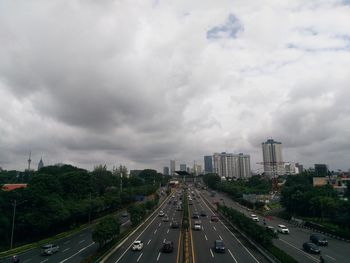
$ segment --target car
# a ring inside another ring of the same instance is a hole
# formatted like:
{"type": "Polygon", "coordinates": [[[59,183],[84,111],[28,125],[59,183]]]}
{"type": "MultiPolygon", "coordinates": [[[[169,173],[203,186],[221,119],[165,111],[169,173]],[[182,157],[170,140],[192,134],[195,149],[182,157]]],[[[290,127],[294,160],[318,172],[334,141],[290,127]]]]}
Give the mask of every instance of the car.
{"type": "Polygon", "coordinates": [[[303,244],[303,250],[305,250],[307,252],[314,254],[320,254],[321,252],[321,251],[318,246],[311,242],[306,242],[304,243],[303,244]]]}
{"type": "Polygon", "coordinates": [[[193,205],[193,201],[191,200],[189,200],[189,205],[193,205]]]}
{"type": "Polygon", "coordinates": [[[55,244],[46,244],[41,247],[42,249],[42,254],[47,255],[51,255],[59,251],[59,246],[55,244]]]}
{"type": "Polygon", "coordinates": [[[289,234],[289,229],[284,225],[280,224],[279,226],[278,224],[278,232],[282,233],[283,234],[289,234]]]}
{"type": "Polygon", "coordinates": [[[172,222],[171,223],[171,228],[176,229],[180,227],[180,223],[178,221],[174,221],[172,222]]]}
{"type": "Polygon", "coordinates": [[[310,237],[310,241],[315,244],[319,246],[328,246],[328,241],[325,236],[318,234],[311,234],[310,237]]]}
{"type": "Polygon", "coordinates": [[[194,222],[193,229],[196,230],[202,230],[202,228],[201,221],[199,220],[195,220],[194,222]]]}
{"type": "Polygon", "coordinates": [[[133,242],[132,246],[131,250],[132,248],[132,251],[141,251],[143,247],[143,242],[139,240],[137,240],[133,242]]]}
{"type": "Polygon", "coordinates": [[[125,218],[126,217],[128,217],[128,212],[124,211],[126,212],[123,212],[121,216],[125,218]]]}
{"type": "Polygon", "coordinates": [[[177,207],[177,211],[182,211],[183,210],[181,205],[178,205],[177,207]]]}
{"type": "Polygon", "coordinates": [[[198,212],[193,212],[192,217],[194,219],[199,219],[199,215],[198,212]]]}
{"type": "Polygon", "coordinates": [[[203,217],[206,217],[207,215],[205,211],[203,211],[205,210],[201,211],[200,215],[203,217]]]}
{"type": "Polygon", "coordinates": [[[253,214],[251,214],[251,217],[254,222],[259,222],[259,219],[257,215],[253,214]]]}
{"type": "Polygon", "coordinates": [[[160,217],[162,217],[166,214],[161,210],[158,215],[160,217]]]}
{"type": "Polygon", "coordinates": [[[214,243],[214,251],[218,253],[225,253],[225,249],[224,242],[221,240],[215,240],[214,243]]]}
{"type": "Polygon", "coordinates": [[[218,216],[216,215],[212,215],[211,217],[211,221],[214,222],[218,222],[219,220],[218,216]]]}
{"type": "Polygon", "coordinates": [[[170,253],[173,252],[174,249],[174,245],[172,241],[164,241],[162,249],[162,252],[166,253],[170,253]]]}
{"type": "Polygon", "coordinates": [[[164,221],[162,222],[169,222],[169,217],[166,215],[165,215],[162,220],[164,221]]]}

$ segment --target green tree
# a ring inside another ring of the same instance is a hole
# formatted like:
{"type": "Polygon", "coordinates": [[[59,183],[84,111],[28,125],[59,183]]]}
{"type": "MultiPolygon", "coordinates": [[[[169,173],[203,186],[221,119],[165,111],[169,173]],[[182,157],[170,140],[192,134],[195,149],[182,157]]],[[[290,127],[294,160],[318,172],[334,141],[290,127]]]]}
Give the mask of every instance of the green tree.
{"type": "Polygon", "coordinates": [[[104,247],[108,242],[117,237],[120,233],[120,223],[119,219],[112,216],[108,216],[100,221],[96,226],[92,233],[92,238],[95,242],[99,243],[100,248],[104,247]]]}

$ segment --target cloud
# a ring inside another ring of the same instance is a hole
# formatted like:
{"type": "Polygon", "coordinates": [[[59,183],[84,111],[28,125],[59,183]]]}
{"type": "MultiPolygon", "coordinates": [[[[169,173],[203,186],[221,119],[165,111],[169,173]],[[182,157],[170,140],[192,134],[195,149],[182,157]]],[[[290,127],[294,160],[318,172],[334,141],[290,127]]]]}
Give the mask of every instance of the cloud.
{"type": "Polygon", "coordinates": [[[252,167],[261,160],[261,142],[271,137],[282,142],[285,160],[300,162],[307,166],[317,162],[326,162],[332,167],[347,169],[347,145],[350,123],[349,92],[349,50],[350,28],[349,6],[342,1],[272,1],[248,2],[244,0],[215,2],[211,1],[138,1],[131,3],[124,1],[26,1],[25,5],[12,1],[2,1],[0,5],[0,104],[0,166],[7,169],[24,169],[29,150],[34,164],[42,156],[46,164],[68,162],[91,170],[95,164],[105,163],[110,167],[123,163],[131,168],[160,168],[173,159],[189,164],[201,162],[204,155],[222,151],[251,153],[252,167]]]}

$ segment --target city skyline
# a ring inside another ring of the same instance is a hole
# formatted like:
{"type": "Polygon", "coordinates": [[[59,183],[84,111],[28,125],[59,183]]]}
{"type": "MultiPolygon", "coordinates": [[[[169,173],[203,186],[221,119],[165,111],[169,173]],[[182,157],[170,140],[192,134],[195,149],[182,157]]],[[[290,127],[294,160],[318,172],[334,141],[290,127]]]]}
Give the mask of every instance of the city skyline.
{"type": "Polygon", "coordinates": [[[133,169],[148,168],[162,169],[170,159],[202,161],[204,155],[215,152],[249,152],[253,169],[261,168],[255,162],[261,162],[261,142],[271,137],[283,143],[284,162],[299,162],[310,168],[316,163],[327,163],[331,169],[349,169],[350,149],[350,109],[348,105],[350,76],[348,72],[350,57],[349,1],[336,0],[284,1],[234,1],[224,0],[219,3],[204,0],[167,2],[163,1],[141,1],[131,2],[101,1],[97,3],[89,1],[27,1],[23,4],[15,1],[3,0],[1,4],[0,40],[2,44],[0,54],[0,168],[24,170],[29,150],[34,164],[43,156],[45,164],[68,163],[91,170],[95,165],[106,164],[110,167],[121,163],[133,169]]]}

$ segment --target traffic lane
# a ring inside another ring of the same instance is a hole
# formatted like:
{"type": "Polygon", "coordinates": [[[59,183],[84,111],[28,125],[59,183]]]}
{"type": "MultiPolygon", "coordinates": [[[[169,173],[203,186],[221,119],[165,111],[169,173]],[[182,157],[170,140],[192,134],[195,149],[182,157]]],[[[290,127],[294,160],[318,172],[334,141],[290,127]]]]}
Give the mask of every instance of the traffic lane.
{"type": "MultiPolygon", "coordinates": [[[[296,257],[304,256],[308,257],[304,253],[300,252],[303,243],[309,240],[310,235],[315,232],[306,229],[300,228],[294,225],[287,223],[279,218],[273,217],[265,217],[259,216],[260,220],[259,224],[263,226],[263,218],[265,218],[266,224],[273,226],[277,229],[278,224],[283,224],[287,226],[291,233],[287,235],[279,234],[279,238],[283,241],[281,242],[276,242],[276,245],[283,249],[288,247],[288,251],[296,250],[290,254],[296,257]]],[[[329,247],[320,247],[321,251],[323,255],[327,260],[336,262],[345,263],[349,261],[347,253],[350,249],[350,244],[346,242],[336,239],[327,237],[329,243],[329,247]]],[[[243,212],[248,218],[252,214],[251,210],[241,206],[241,205],[230,199],[224,195],[220,194],[216,197],[211,197],[207,191],[207,195],[213,201],[218,200],[225,203],[225,204],[234,208],[237,210],[243,212]]]]}
{"type": "Polygon", "coordinates": [[[152,217],[148,219],[143,227],[142,227],[132,235],[128,237],[125,243],[105,261],[108,262],[133,262],[129,260],[136,260],[139,255],[136,257],[137,253],[129,253],[132,252],[130,248],[133,242],[142,238],[144,233],[146,237],[147,235],[151,236],[151,230],[152,232],[156,228],[156,224],[160,224],[158,223],[160,222],[156,221],[159,217],[158,216],[159,211],[168,209],[169,207],[168,200],[170,197],[170,195],[160,207],[156,209],[156,211],[152,217]]]}
{"type": "MultiPolygon", "coordinates": [[[[161,218],[157,221],[159,222],[156,229],[152,228],[153,232],[145,234],[145,237],[150,238],[151,241],[144,251],[144,257],[145,261],[150,260],[160,262],[176,262],[177,248],[178,238],[180,233],[179,229],[175,229],[178,231],[170,231],[169,222],[162,222],[161,218]],[[161,251],[164,241],[172,241],[174,244],[174,251],[171,253],[164,253],[161,251]]],[[[179,212],[174,215],[174,220],[180,221],[181,216],[179,212]]]]}
{"type": "MultiPolygon", "coordinates": [[[[227,253],[230,257],[231,262],[247,262],[252,263],[263,262],[267,262],[265,258],[259,253],[258,254],[252,251],[241,241],[225,226],[221,220],[218,222],[211,222],[209,219],[203,222],[205,225],[207,221],[206,229],[208,234],[208,239],[214,238],[213,243],[215,239],[223,240],[227,251],[227,253]]],[[[210,216],[215,214],[206,204],[202,199],[203,205],[208,212],[210,216]]]]}

